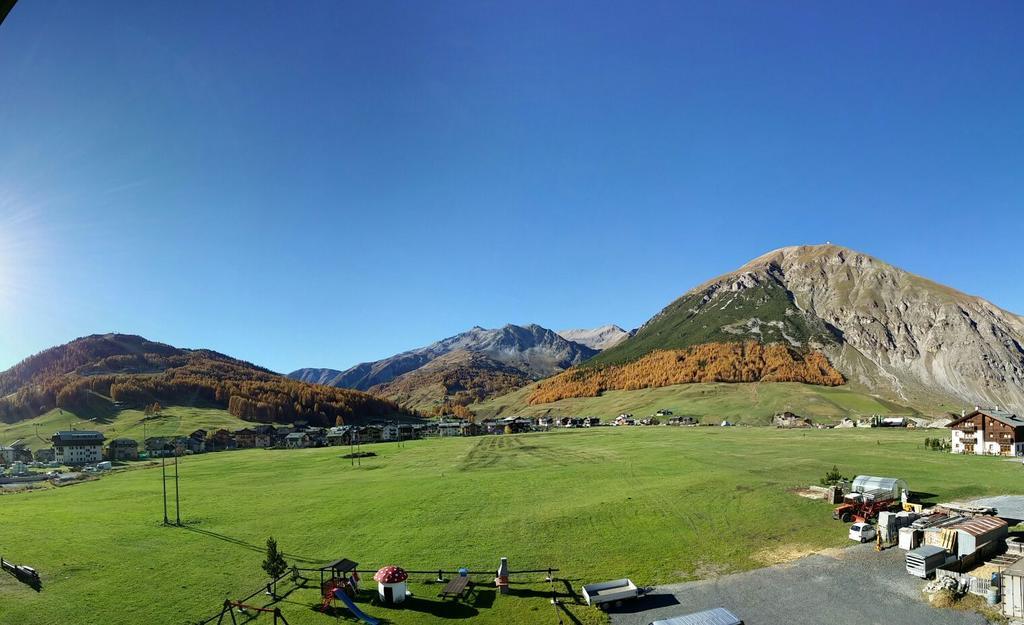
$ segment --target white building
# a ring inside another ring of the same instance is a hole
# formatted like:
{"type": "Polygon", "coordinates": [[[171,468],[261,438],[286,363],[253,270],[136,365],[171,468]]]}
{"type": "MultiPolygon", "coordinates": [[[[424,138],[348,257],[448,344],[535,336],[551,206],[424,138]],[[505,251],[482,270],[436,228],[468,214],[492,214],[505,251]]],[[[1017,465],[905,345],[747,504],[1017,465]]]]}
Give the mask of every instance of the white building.
{"type": "Polygon", "coordinates": [[[102,461],[102,448],[104,440],[104,435],[97,431],[73,430],[56,432],[51,439],[54,447],[56,461],[66,465],[82,465],[102,461]]]}

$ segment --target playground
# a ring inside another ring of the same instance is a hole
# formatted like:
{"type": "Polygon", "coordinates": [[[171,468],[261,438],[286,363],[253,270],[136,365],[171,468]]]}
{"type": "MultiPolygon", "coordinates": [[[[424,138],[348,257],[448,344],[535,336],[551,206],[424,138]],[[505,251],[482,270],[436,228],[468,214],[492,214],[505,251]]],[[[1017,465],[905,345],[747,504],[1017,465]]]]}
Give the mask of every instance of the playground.
{"type": "Polygon", "coordinates": [[[266,623],[276,625],[291,625],[288,615],[297,622],[309,622],[309,611],[317,611],[333,620],[355,621],[369,625],[399,622],[412,615],[430,615],[439,619],[464,620],[478,616],[481,609],[493,609],[497,595],[503,595],[503,600],[513,601],[517,598],[541,599],[546,594],[541,588],[547,586],[546,598],[551,613],[536,615],[540,620],[555,623],[581,623],[571,610],[571,606],[580,607],[579,597],[567,580],[556,577],[558,570],[553,568],[515,570],[508,566],[507,558],[502,558],[495,571],[471,570],[464,566],[456,570],[406,570],[395,565],[384,566],[377,570],[360,569],[358,564],[345,557],[319,567],[294,567],[239,599],[225,599],[214,614],[194,624],[239,625],[264,617],[266,623]]]}
{"type": "Polygon", "coordinates": [[[361,622],[338,590],[366,617],[395,625],[421,625],[463,621],[486,625],[513,623],[607,623],[607,614],[577,601],[582,585],[629,576],[640,587],[686,582],[750,570],[823,548],[846,546],[846,535],[836,531],[830,507],[792,494],[792,488],[816,482],[835,463],[841,470],[900,477],[942,499],[961,500],[1018,491],[1021,466],[994,458],[953,456],[923,449],[924,432],[893,430],[788,431],[763,428],[601,428],[560,433],[413,441],[401,448],[387,443],[371,446],[376,455],[353,467],[338,448],[293,450],[286,454],[257,450],[183,458],[180,467],[180,525],[164,525],[160,467],[131,471],[72,487],[4,496],[0,511],[6,559],[38,570],[41,592],[6,574],[0,575],[0,600],[6,621],[23,625],[79,625],[232,623],[314,625],[361,622]],[[275,537],[290,569],[267,595],[268,576],[261,568],[267,537],[275,537]],[[406,595],[400,604],[383,600],[375,576],[389,565],[403,569],[406,595]],[[508,558],[507,594],[496,581],[502,557],[508,558]],[[338,580],[325,607],[325,581],[338,580]],[[356,589],[337,584],[357,573],[356,589]],[[765,518],[781,531],[766,535],[765,518]]]}

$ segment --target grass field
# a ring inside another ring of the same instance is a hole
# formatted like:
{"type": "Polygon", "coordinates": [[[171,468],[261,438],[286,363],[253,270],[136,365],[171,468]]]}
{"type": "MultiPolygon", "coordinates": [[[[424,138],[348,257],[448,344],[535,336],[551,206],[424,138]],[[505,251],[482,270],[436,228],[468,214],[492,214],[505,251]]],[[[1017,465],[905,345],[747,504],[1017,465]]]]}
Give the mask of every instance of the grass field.
{"type": "MultiPolygon", "coordinates": [[[[213,614],[225,597],[240,597],[263,583],[261,544],[273,534],[295,564],[306,567],[347,556],[369,569],[392,563],[411,569],[495,569],[500,556],[508,556],[513,569],[555,566],[571,586],[628,575],[641,585],[681,581],[754,568],[815,550],[847,544],[844,526],[830,519],[830,506],[791,494],[792,488],[815,482],[835,463],[843,472],[898,476],[936,500],[1022,492],[1021,465],[994,458],[962,457],[923,450],[921,443],[932,431],[850,430],[785,431],[766,428],[657,428],[600,428],[559,433],[414,441],[401,448],[389,443],[372,447],[379,455],[354,468],[338,448],[281,451],[251,450],[187,457],[182,464],[182,507],[186,528],[162,527],[159,471],[148,467],[73,486],[0,497],[3,556],[39,568],[44,586],[38,594],[8,575],[0,575],[0,623],[26,625],[186,624],[213,614]]],[[[486,588],[465,605],[436,600],[439,586],[424,583],[431,575],[412,575],[409,586],[417,599],[400,611],[363,602],[365,611],[397,625],[416,625],[462,619],[481,624],[558,623],[544,583],[516,584],[510,597],[486,588]]],[[[318,593],[312,589],[291,593],[280,605],[292,625],[339,622],[312,609],[318,593]]],[[[566,622],[601,623],[604,616],[590,608],[572,605],[566,622]]]]}
{"type": "Polygon", "coordinates": [[[565,399],[546,404],[528,405],[528,398],[533,389],[532,385],[503,396],[470,407],[481,417],[517,415],[531,416],[556,415],[596,416],[607,420],[628,412],[639,418],[652,414],[660,409],[670,409],[676,414],[705,417],[716,423],[726,419],[737,423],[768,424],[774,414],[787,410],[824,422],[834,422],[846,417],[853,418],[874,415],[916,415],[916,410],[874,397],[852,385],[829,387],[796,383],[699,383],[630,391],[609,391],[598,397],[565,399]]]}
{"type": "Polygon", "coordinates": [[[49,446],[49,438],[56,430],[66,430],[71,428],[96,430],[104,433],[107,439],[122,437],[133,438],[141,443],[145,437],[186,435],[200,428],[210,430],[225,428],[233,431],[253,425],[231,415],[224,409],[175,406],[163,409],[160,415],[147,419],[141,410],[121,410],[109,418],[85,420],[66,410],[55,409],[33,419],[11,424],[0,424],[0,443],[9,443],[18,439],[27,440],[32,449],[42,446],[49,446]],[[40,437],[45,438],[45,442],[36,437],[40,437]]]}

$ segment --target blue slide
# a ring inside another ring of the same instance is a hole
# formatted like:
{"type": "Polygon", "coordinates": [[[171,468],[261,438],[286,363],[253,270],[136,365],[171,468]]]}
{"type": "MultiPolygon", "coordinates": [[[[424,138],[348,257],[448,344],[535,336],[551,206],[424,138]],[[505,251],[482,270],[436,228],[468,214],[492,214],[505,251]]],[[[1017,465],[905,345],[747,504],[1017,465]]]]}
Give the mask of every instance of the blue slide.
{"type": "Polygon", "coordinates": [[[345,590],[339,588],[334,591],[335,598],[343,602],[346,606],[353,614],[357,618],[363,621],[369,625],[379,625],[379,620],[365,614],[348,596],[344,591],[345,590]]]}

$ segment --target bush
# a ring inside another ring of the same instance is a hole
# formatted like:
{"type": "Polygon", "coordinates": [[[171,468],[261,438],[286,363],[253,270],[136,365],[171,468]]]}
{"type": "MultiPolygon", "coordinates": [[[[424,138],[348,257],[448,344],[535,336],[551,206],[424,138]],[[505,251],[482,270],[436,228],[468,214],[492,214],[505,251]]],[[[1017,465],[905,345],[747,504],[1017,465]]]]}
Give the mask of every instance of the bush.
{"type": "Polygon", "coordinates": [[[834,465],[831,470],[827,472],[820,482],[822,486],[831,486],[844,481],[848,481],[848,478],[842,475],[837,466],[834,465]]]}

